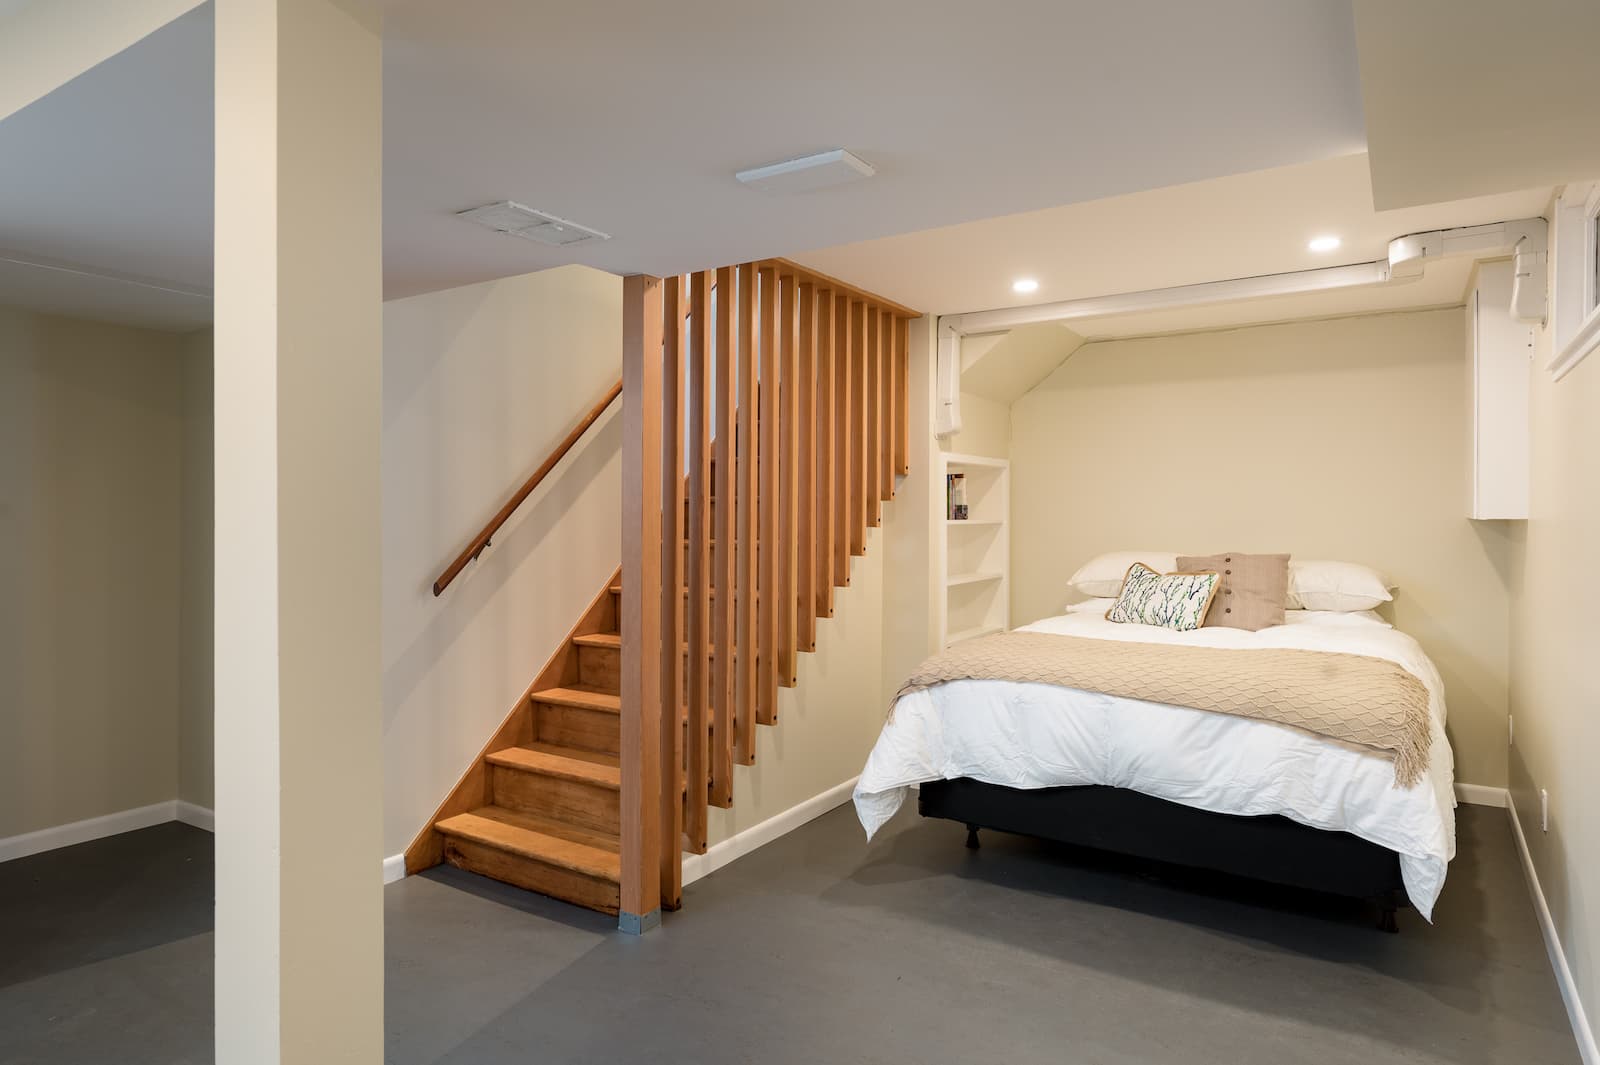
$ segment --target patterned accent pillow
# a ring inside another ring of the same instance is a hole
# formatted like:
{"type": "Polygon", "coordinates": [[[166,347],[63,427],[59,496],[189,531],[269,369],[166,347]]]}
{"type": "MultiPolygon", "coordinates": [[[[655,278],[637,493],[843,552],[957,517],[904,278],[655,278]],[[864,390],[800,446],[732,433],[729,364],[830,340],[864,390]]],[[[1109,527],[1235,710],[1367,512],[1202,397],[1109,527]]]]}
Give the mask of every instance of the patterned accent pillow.
{"type": "Polygon", "coordinates": [[[1116,601],[1106,613],[1106,619],[1113,622],[1155,625],[1179,631],[1191,631],[1200,628],[1219,586],[1219,574],[1214,572],[1161,574],[1142,563],[1134,563],[1128,570],[1116,601]]]}

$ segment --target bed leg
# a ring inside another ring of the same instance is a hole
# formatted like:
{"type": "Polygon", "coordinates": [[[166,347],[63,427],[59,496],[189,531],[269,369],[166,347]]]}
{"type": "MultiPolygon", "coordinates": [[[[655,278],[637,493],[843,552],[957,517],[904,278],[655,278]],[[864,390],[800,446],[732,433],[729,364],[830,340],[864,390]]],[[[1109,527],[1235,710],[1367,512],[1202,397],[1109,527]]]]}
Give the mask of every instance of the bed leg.
{"type": "Polygon", "coordinates": [[[978,835],[979,826],[970,823],[967,825],[968,833],[965,845],[967,849],[974,850],[978,850],[980,846],[978,835]]]}
{"type": "Polygon", "coordinates": [[[1392,891],[1380,899],[1380,914],[1377,926],[1378,930],[1393,934],[1398,933],[1397,913],[1398,903],[1392,891]]]}

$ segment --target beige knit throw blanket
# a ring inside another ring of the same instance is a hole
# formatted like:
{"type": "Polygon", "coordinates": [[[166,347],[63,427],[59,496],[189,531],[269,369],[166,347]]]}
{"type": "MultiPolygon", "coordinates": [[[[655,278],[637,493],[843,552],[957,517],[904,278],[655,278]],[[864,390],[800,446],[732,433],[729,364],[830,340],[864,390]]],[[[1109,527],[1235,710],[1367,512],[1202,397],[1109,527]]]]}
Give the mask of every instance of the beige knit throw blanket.
{"type": "Polygon", "coordinates": [[[964,641],[922,663],[900,689],[895,698],[952,681],[972,679],[1039,683],[1274,722],[1366,748],[1393,758],[1397,786],[1413,786],[1427,771],[1430,743],[1429,695],[1424,685],[1402,667],[1388,660],[1360,655],[1296,649],[1233,649],[1126,642],[1031,632],[1011,632],[964,641]]]}

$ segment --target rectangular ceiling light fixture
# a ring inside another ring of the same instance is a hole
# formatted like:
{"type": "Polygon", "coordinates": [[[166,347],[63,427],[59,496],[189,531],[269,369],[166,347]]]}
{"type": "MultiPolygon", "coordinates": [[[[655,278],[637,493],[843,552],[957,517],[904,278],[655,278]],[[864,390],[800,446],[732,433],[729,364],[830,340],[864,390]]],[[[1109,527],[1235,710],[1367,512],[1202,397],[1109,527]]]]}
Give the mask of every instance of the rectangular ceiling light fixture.
{"type": "Polygon", "coordinates": [[[769,193],[787,194],[809,192],[871,177],[876,173],[873,167],[847,150],[835,149],[813,155],[740,171],[734,176],[742,183],[769,193]]]}
{"type": "Polygon", "coordinates": [[[553,246],[566,246],[593,240],[609,240],[609,235],[509,200],[498,202],[459,212],[456,216],[496,231],[553,246]]]}

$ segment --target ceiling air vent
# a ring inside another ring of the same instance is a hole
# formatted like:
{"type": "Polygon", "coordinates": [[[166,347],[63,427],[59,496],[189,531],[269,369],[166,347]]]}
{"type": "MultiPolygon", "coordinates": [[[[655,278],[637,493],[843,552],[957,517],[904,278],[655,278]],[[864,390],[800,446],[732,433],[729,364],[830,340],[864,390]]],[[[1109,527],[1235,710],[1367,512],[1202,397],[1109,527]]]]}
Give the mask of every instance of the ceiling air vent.
{"type": "Polygon", "coordinates": [[[548,245],[565,246],[593,240],[609,240],[609,235],[512,201],[501,201],[459,212],[456,216],[493,230],[548,245]]]}

